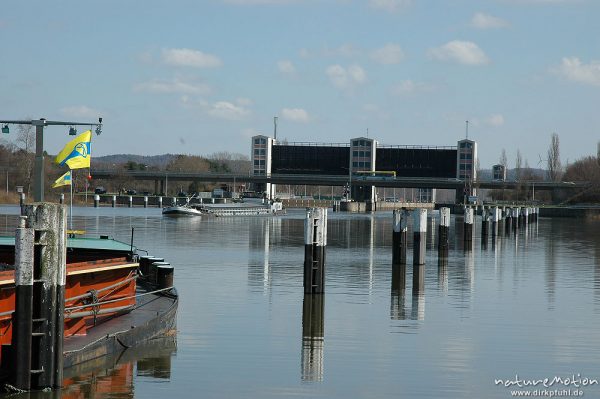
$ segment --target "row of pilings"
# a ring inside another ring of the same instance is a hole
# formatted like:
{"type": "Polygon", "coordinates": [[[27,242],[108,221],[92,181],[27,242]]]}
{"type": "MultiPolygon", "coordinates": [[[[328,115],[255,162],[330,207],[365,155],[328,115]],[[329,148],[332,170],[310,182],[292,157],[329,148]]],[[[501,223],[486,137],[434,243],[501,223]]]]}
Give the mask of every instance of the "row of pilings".
{"type": "MultiPolygon", "coordinates": [[[[540,209],[532,207],[513,207],[483,206],[478,209],[474,207],[464,207],[463,228],[463,250],[472,250],[475,215],[477,211],[481,211],[481,242],[487,244],[489,235],[494,239],[502,234],[501,227],[503,222],[505,236],[515,232],[531,223],[537,222],[540,209]]],[[[324,294],[325,276],[325,255],[327,243],[327,208],[308,208],[304,224],[305,249],[304,272],[304,294],[324,294]]],[[[426,254],[427,209],[420,208],[412,210],[403,209],[393,210],[392,233],[392,265],[403,265],[407,264],[408,233],[409,219],[413,217],[413,252],[412,257],[413,265],[419,266],[425,264],[426,254]]],[[[441,207],[438,229],[438,254],[440,258],[447,258],[449,247],[449,236],[451,219],[450,214],[450,208],[441,207]]]]}
{"type": "MultiPolygon", "coordinates": [[[[324,347],[325,256],[327,243],[327,208],[308,208],[304,222],[304,294],[302,314],[302,349],[301,364],[303,381],[323,381],[324,347]]],[[[427,209],[400,209],[393,212],[392,231],[392,296],[397,295],[401,302],[391,302],[402,319],[404,311],[404,293],[406,282],[406,272],[409,222],[412,217],[413,249],[412,259],[413,263],[413,302],[411,318],[421,321],[424,317],[424,294],[427,230],[427,209]]],[[[506,226],[507,235],[516,231],[519,227],[537,221],[538,210],[534,208],[515,208],[483,207],[479,209],[466,207],[462,218],[464,251],[472,250],[475,215],[480,210],[482,217],[482,241],[487,242],[490,235],[495,239],[504,232],[501,228],[501,222],[506,226]]],[[[451,212],[449,207],[440,208],[437,246],[439,267],[447,266],[450,243],[451,212]]],[[[432,219],[432,230],[436,227],[432,219]]]]}

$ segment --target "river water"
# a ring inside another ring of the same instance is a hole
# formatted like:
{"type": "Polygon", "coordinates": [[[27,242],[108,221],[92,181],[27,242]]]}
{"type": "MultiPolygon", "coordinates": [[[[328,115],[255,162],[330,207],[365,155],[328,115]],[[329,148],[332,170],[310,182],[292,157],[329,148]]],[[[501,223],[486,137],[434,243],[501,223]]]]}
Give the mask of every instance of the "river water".
{"type": "MultiPolygon", "coordinates": [[[[83,229],[90,235],[105,234],[129,243],[132,226],[135,246],[170,261],[176,268],[175,282],[180,296],[176,344],[159,344],[133,352],[94,371],[87,371],[69,380],[64,397],[77,397],[146,398],[185,397],[226,398],[509,398],[522,382],[538,382],[526,391],[582,390],[586,397],[600,397],[600,342],[600,222],[544,218],[517,233],[481,243],[480,222],[477,218],[472,252],[463,250],[461,218],[452,218],[451,245],[447,262],[439,262],[435,245],[437,229],[429,222],[426,266],[413,270],[411,248],[405,270],[391,266],[392,216],[389,211],[370,215],[329,213],[328,244],[326,255],[326,294],[312,297],[303,295],[303,210],[290,210],[282,217],[165,218],[157,208],[74,208],[74,229],[83,229]],[[551,382],[555,377],[571,379],[575,381],[551,382]]],[[[0,234],[13,234],[19,208],[0,206],[0,234]]]]}

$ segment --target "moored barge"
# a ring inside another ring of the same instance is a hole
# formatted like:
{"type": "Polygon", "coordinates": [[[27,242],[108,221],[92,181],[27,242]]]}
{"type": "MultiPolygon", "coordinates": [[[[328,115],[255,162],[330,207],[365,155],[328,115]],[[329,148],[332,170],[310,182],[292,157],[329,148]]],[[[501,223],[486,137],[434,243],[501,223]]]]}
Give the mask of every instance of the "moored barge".
{"type": "MultiPolygon", "coordinates": [[[[54,361],[53,365],[61,366],[61,371],[53,381],[47,374],[48,359],[44,360],[44,352],[49,349],[43,345],[49,322],[38,315],[45,301],[34,303],[31,324],[31,359],[25,359],[29,366],[30,389],[62,386],[62,368],[68,375],[70,368],[91,360],[115,354],[157,338],[174,335],[176,331],[176,318],[178,303],[178,294],[173,285],[173,267],[162,259],[146,256],[138,257],[134,246],[103,237],[99,238],[70,238],[66,240],[66,276],[64,288],[64,311],[61,317],[54,320],[63,320],[64,326],[62,344],[57,346],[62,354],[61,359],[54,361]],[[44,383],[50,380],[53,384],[44,383]]],[[[15,339],[18,335],[15,317],[18,277],[15,272],[15,237],[0,237],[0,374],[0,381],[10,389],[15,379],[14,373],[15,362],[24,361],[16,349],[15,339]]],[[[36,286],[40,280],[34,271],[32,290],[34,299],[43,290],[36,286]]],[[[36,249],[35,257],[40,256],[36,249]]]]}

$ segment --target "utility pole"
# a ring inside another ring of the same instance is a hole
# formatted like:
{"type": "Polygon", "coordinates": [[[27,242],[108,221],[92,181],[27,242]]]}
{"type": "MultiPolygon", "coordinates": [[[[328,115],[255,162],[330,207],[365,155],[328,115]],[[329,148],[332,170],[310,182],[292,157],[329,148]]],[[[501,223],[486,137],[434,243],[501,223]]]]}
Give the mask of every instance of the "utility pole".
{"type": "MultiPolygon", "coordinates": [[[[98,136],[101,132],[102,126],[102,118],[100,117],[97,123],[65,122],[61,121],[51,121],[41,118],[38,120],[0,120],[0,124],[4,124],[3,131],[8,132],[8,124],[23,125],[31,125],[36,127],[36,148],[34,172],[34,202],[42,202],[44,199],[44,150],[43,145],[44,139],[43,135],[44,127],[56,125],[59,126],[94,126],[96,127],[95,131],[98,136]]],[[[70,133],[75,130],[73,128],[70,133]]]]}

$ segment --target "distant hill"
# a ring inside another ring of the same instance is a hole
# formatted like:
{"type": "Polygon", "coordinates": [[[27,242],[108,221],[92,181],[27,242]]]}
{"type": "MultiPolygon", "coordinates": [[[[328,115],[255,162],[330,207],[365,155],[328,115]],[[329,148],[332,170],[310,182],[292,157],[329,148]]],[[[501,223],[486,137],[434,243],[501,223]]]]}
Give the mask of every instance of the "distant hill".
{"type": "MultiPolygon", "coordinates": [[[[113,165],[123,165],[129,162],[146,165],[150,168],[161,170],[165,169],[169,163],[179,156],[179,154],[168,154],[148,156],[129,154],[116,154],[112,155],[102,156],[92,158],[92,167],[101,168],[106,167],[110,168],[113,165]]],[[[228,153],[225,152],[212,154],[212,158],[206,158],[210,161],[216,159],[217,171],[223,170],[221,165],[225,165],[228,171],[240,173],[247,173],[250,169],[250,161],[242,154],[228,153]]]]}
{"type": "Polygon", "coordinates": [[[116,154],[112,155],[102,156],[92,158],[92,163],[111,164],[123,164],[130,161],[160,168],[164,168],[177,155],[173,154],[168,154],[148,156],[129,154],[116,154]]]}

